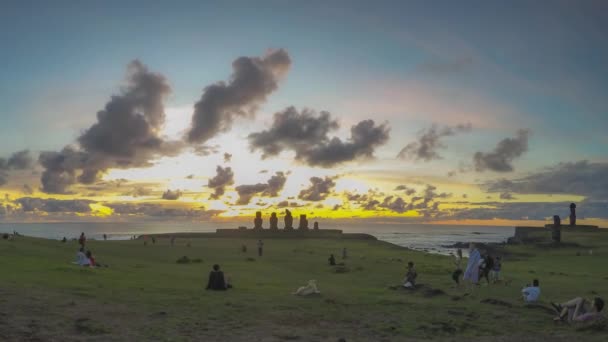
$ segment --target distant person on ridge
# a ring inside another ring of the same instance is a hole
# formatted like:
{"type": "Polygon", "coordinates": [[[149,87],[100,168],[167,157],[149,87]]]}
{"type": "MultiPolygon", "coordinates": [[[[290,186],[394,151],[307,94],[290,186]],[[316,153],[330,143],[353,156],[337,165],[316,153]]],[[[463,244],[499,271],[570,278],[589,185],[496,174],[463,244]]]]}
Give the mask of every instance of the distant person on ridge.
{"type": "Polygon", "coordinates": [[[348,257],[347,252],[347,250],[345,246],[342,251],[342,259],[346,259],[348,257]]]}
{"type": "Polygon", "coordinates": [[[260,239],[257,244],[258,250],[258,256],[262,256],[263,254],[263,248],[264,244],[262,240],[260,239]]]}
{"type": "Polygon", "coordinates": [[[247,253],[247,245],[243,244],[241,247],[242,254],[243,253],[247,253]]]}
{"type": "Polygon", "coordinates": [[[157,243],[156,242],[156,240],[155,236],[152,236],[151,239],[153,244],[157,243]]]}
{"type": "Polygon", "coordinates": [[[558,313],[559,315],[553,319],[556,321],[562,321],[566,319],[571,323],[574,322],[589,322],[598,320],[604,318],[602,312],[604,305],[604,301],[599,296],[590,301],[580,297],[578,297],[560,304],[551,303],[558,313]]]}
{"type": "Polygon", "coordinates": [[[81,234],[78,241],[82,248],[84,248],[86,243],[86,237],[84,233],[85,232],[81,232],[81,234]]]}
{"type": "Polygon", "coordinates": [[[208,283],[206,289],[209,290],[219,290],[221,291],[226,290],[232,287],[226,279],[223,272],[220,270],[220,266],[217,264],[215,264],[209,274],[208,283]]]}
{"type": "Polygon", "coordinates": [[[411,288],[415,287],[415,282],[417,277],[417,273],[414,266],[414,263],[410,261],[408,264],[407,272],[405,277],[403,286],[407,288],[411,288]]]}
{"type": "Polygon", "coordinates": [[[328,260],[330,266],[335,266],[336,264],[334,254],[330,254],[330,256],[328,260]]]}
{"type": "Polygon", "coordinates": [[[469,250],[469,257],[466,269],[464,273],[463,280],[468,281],[468,284],[477,285],[479,280],[479,263],[481,259],[481,256],[474,243],[470,243],[469,250]]]}
{"type": "Polygon", "coordinates": [[[170,242],[172,247],[174,245],[175,241],[175,236],[172,236],[170,242]]]}
{"type": "Polygon", "coordinates": [[[537,302],[540,296],[541,291],[540,288],[538,279],[534,279],[531,287],[528,283],[528,285],[522,289],[522,293],[524,301],[528,303],[537,302]]]}
{"type": "Polygon", "coordinates": [[[107,236],[104,232],[103,237],[104,241],[108,240],[107,239],[107,236]]]}
{"type": "Polygon", "coordinates": [[[460,284],[460,277],[463,273],[462,268],[462,250],[459,248],[456,253],[454,263],[455,267],[456,265],[456,270],[453,272],[452,277],[453,280],[456,284],[458,287],[460,284]]]}

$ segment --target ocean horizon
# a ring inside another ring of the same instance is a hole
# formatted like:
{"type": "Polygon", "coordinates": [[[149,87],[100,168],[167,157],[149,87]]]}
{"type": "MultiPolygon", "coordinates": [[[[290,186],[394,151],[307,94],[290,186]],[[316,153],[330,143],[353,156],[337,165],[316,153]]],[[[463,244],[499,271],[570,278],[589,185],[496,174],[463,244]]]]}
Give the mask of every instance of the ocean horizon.
{"type": "MultiPolygon", "coordinates": [[[[335,224],[329,223],[322,226],[322,229],[340,229],[347,233],[367,233],[381,240],[400,246],[431,253],[444,254],[452,254],[455,249],[447,246],[460,242],[465,243],[469,242],[486,243],[503,243],[514,234],[515,227],[495,226],[407,224],[385,224],[363,223],[335,224]]],[[[0,223],[0,233],[11,233],[15,231],[20,234],[28,236],[60,240],[64,237],[71,239],[77,238],[82,231],[90,239],[102,239],[105,233],[110,240],[127,240],[133,237],[148,234],[212,232],[219,228],[237,228],[239,222],[103,222],[64,222],[62,223],[0,223]]]]}

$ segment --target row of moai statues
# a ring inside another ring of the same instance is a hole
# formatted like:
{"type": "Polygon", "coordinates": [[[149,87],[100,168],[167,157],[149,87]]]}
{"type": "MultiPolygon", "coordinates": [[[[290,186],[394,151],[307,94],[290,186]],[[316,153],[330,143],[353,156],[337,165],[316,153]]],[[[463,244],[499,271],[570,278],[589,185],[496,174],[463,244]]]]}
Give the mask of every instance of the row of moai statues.
{"type": "MultiPolygon", "coordinates": [[[[284,225],[284,230],[293,230],[293,217],[290,211],[287,209],[285,210],[284,225]]],[[[269,230],[278,230],[278,218],[276,212],[272,212],[269,220],[270,224],[269,230]]],[[[254,229],[260,230],[263,229],[262,223],[263,225],[262,212],[258,211],[254,220],[254,229]]],[[[298,229],[299,230],[309,230],[308,220],[305,214],[301,214],[298,229]]],[[[318,222],[314,222],[313,230],[318,230],[319,226],[318,222]]]]}

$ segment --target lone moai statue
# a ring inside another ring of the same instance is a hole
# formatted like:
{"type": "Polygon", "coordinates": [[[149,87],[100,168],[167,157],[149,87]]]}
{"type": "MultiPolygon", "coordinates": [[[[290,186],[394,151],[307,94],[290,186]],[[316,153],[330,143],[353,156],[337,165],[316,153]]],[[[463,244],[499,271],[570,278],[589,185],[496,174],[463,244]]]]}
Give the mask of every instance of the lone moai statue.
{"type": "Polygon", "coordinates": [[[257,213],[256,211],[256,216],[254,220],[254,229],[260,230],[263,229],[262,224],[263,221],[261,216],[261,212],[259,210],[257,213]]]}
{"type": "Polygon", "coordinates": [[[298,229],[303,230],[307,230],[309,229],[308,225],[308,221],[306,217],[306,214],[301,214],[300,217],[299,225],[298,229]]]}
{"type": "Polygon", "coordinates": [[[576,224],[576,205],[575,203],[571,203],[570,206],[570,217],[569,215],[570,222],[570,226],[575,226],[576,224]]]}
{"type": "Polygon", "coordinates": [[[558,215],[554,215],[553,217],[554,223],[552,227],[552,239],[554,243],[560,243],[561,241],[561,220],[559,216],[558,215]]]}
{"type": "Polygon", "coordinates": [[[269,220],[270,224],[270,229],[273,230],[277,230],[278,228],[278,218],[276,212],[273,212],[269,220]]]}
{"type": "Polygon", "coordinates": [[[313,227],[314,230],[319,230],[319,225],[317,221],[315,221],[313,227]]]}
{"type": "Polygon", "coordinates": [[[284,229],[287,230],[292,230],[293,228],[293,218],[290,211],[287,209],[285,210],[285,214],[284,221],[285,225],[284,229]]]}

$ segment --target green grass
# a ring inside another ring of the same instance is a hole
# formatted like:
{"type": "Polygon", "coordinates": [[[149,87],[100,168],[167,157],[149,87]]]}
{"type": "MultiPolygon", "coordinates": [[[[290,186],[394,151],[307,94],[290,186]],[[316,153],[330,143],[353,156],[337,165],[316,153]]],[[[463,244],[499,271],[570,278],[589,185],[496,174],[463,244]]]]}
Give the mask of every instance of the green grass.
{"type": "Polygon", "coordinates": [[[520,300],[520,287],[536,278],[540,279],[543,305],[577,296],[608,296],[608,233],[565,233],[562,240],[579,245],[560,248],[526,245],[510,246],[504,251],[503,276],[511,283],[479,287],[472,296],[461,297],[465,289],[452,288],[451,273],[453,269],[451,258],[412,251],[374,240],[266,240],[264,257],[257,258],[254,240],[202,238],[190,239],[191,247],[186,247],[186,239],[178,239],[175,247],[165,238],[157,239],[156,245],[143,246],[142,241],[90,241],[88,245],[101,263],[109,264],[110,268],[94,269],[73,266],[77,243],[22,237],[12,241],[0,240],[0,340],[73,340],[248,341],[265,340],[335,341],[342,337],[349,341],[388,341],[431,338],[464,340],[469,338],[533,340],[547,336],[555,340],[577,338],[587,341],[604,341],[608,335],[603,331],[577,331],[575,326],[554,325],[551,313],[538,308],[527,308],[520,300]],[[444,295],[426,296],[424,291],[389,290],[388,286],[399,284],[404,277],[406,262],[415,261],[419,275],[418,282],[443,291],[444,295]],[[208,272],[215,262],[232,278],[235,288],[226,292],[204,291],[208,272]],[[351,272],[337,274],[326,262],[332,252],[339,258],[343,246],[349,250],[349,258],[345,261],[351,272]],[[310,279],[316,279],[322,295],[304,298],[290,294],[310,279]],[[203,259],[201,263],[179,264],[175,261],[182,256],[203,259]],[[501,300],[513,306],[508,307],[480,302],[488,298],[501,300]],[[240,251],[241,244],[248,244],[249,252],[245,254],[240,251]]]}

